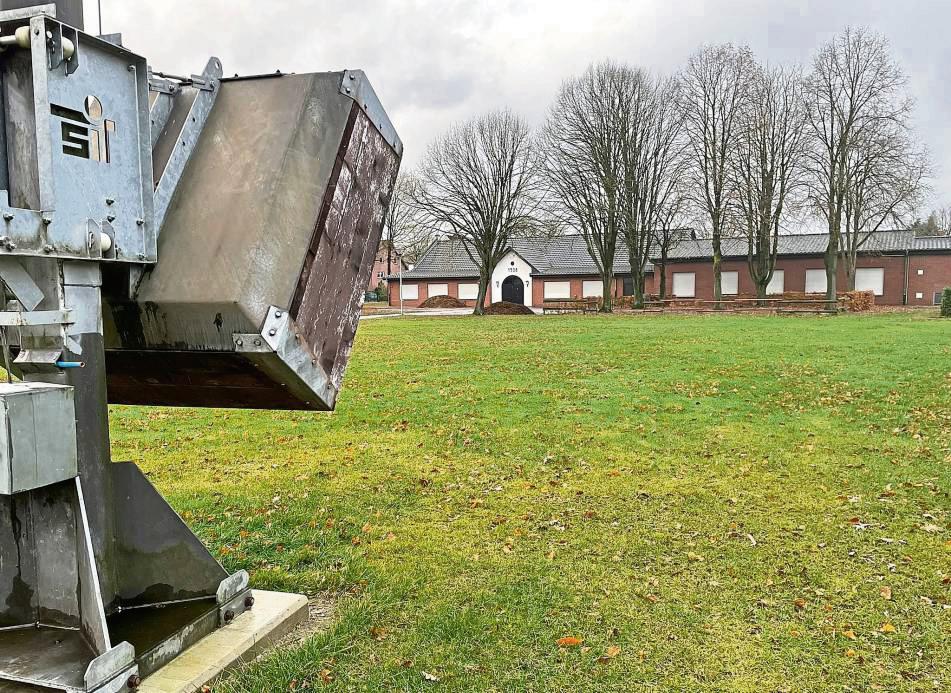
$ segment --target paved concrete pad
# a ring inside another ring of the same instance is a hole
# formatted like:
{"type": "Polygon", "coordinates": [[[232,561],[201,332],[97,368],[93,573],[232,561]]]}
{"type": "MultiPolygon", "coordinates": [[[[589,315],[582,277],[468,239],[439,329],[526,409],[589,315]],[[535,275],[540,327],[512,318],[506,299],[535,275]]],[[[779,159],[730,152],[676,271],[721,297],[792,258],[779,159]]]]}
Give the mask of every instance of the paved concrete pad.
{"type": "Polygon", "coordinates": [[[302,595],[254,590],[255,603],[253,609],[240,615],[230,624],[220,629],[187,650],[177,658],[145,680],[139,689],[140,693],[194,693],[230,668],[254,658],[273,645],[308,618],[308,600],[302,595]]]}

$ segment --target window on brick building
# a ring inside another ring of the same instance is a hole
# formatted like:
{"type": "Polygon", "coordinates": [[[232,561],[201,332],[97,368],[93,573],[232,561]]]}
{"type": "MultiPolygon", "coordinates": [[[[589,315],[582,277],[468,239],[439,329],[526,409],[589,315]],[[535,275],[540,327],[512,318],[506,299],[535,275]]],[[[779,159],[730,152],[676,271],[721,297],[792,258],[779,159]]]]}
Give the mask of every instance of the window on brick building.
{"type": "Polygon", "coordinates": [[[734,271],[730,271],[728,272],[721,272],[721,290],[723,295],[738,295],[738,272],[734,271]]]}
{"type": "Polygon", "coordinates": [[[769,295],[783,294],[785,290],[784,270],[774,270],[773,276],[766,289],[766,293],[769,295]]]}
{"type": "Polygon", "coordinates": [[[695,298],[695,283],[696,275],[692,272],[675,272],[673,275],[673,296],[679,298],[695,298]]]}
{"type": "Polygon", "coordinates": [[[855,291],[869,291],[873,292],[875,296],[882,296],[884,292],[884,268],[857,268],[855,274],[855,291]]]}
{"type": "Polygon", "coordinates": [[[805,293],[811,293],[824,294],[827,290],[827,277],[825,269],[807,269],[805,273],[805,293]]]}

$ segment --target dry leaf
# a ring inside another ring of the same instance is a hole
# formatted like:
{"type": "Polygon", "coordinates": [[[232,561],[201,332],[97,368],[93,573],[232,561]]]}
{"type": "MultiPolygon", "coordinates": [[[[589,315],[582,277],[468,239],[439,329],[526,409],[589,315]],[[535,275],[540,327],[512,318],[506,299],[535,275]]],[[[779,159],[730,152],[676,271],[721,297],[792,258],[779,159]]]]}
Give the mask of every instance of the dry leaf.
{"type": "Polygon", "coordinates": [[[881,626],[880,631],[883,633],[895,633],[897,628],[889,622],[886,622],[881,626]]]}
{"type": "Polygon", "coordinates": [[[888,586],[883,586],[880,590],[881,597],[886,600],[892,600],[892,589],[888,586]]]}
{"type": "Polygon", "coordinates": [[[329,684],[333,681],[333,677],[331,673],[328,669],[324,669],[319,672],[320,678],[323,684],[329,684]]]}
{"type": "Polygon", "coordinates": [[[596,660],[598,664],[606,664],[619,655],[622,649],[618,646],[609,646],[604,655],[600,657],[596,660]]]}
{"type": "Polygon", "coordinates": [[[696,562],[701,562],[705,559],[700,555],[693,552],[688,552],[687,556],[689,561],[696,562]]]}
{"type": "Polygon", "coordinates": [[[422,671],[421,674],[423,679],[428,682],[439,682],[440,678],[437,676],[428,672],[422,671]]]}
{"type": "Polygon", "coordinates": [[[385,639],[387,634],[386,629],[382,627],[378,626],[374,626],[369,629],[369,633],[374,640],[381,641],[385,639]]]}
{"type": "Polygon", "coordinates": [[[563,647],[574,647],[582,644],[583,640],[577,637],[571,636],[567,636],[557,640],[558,646],[563,647]]]}
{"type": "Polygon", "coordinates": [[[806,607],[806,600],[802,598],[798,598],[794,601],[794,605],[797,610],[804,610],[806,607]]]}
{"type": "Polygon", "coordinates": [[[850,629],[843,632],[843,636],[851,640],[857,640],[857,636],[853,630],[850,629]]]}
{"type": "Polygon", "coordinates": [[[847,649],[845,653],[846,656],[851,658],[856,656],[856,651],[853,649],[847,649]]]}

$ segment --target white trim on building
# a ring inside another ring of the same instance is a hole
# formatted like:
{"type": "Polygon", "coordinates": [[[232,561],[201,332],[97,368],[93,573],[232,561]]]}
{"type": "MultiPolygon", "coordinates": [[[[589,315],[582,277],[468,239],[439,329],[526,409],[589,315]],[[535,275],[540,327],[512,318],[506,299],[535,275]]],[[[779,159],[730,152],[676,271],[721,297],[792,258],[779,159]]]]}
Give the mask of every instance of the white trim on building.
{"type": "Polygon", "coordinates": [[[533,307],[532,280],[531,274],[534,269],[519,255],[513,251],[509,251],[501,260],[493,271],[491,282],[491,301],[494,303],[502,300],[502,283],[508,276],[518,276],[524,284],[524,301],[526,306],[533,307]]]}

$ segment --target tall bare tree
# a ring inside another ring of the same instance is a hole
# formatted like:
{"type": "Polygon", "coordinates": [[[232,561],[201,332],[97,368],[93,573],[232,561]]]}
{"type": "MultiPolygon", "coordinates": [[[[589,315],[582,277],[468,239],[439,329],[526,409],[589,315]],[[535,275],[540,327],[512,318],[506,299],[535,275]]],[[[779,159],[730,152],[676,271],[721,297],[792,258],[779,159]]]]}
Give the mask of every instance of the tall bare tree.
{"type": "Polygon", "coordinates": [[[413,203],[428,225],[443,236],[457,241],[479,269],[479,288],[474,314],[482,314],[492,271],[508,250],[512,238],[530,233],[537,226],[544,193],[541,158],[535,139],[526,121],[509,111],[503,110],[478,117],[454,126],[432,143],[418,172],[419,185],[412,194],[413,203]]]}
{"type": "Polygon", "coordinates": [[[564,82],[551,108],[544,131],[547,168],[556,214],[564,224],[580,231],[601,278],[603,287],[602,311],[611,312],[613,305],[615,256],[624,212],[624,151],[628,138],[626,130],[641,77],[633,69],[610,62],[590,66],[584,74],[564,82]]]}
{"type": "Polygon", "coordinates": [[[624,163],[624,175],[622,233],[627,245],[633,281],[635,307],[642,308],[645,300],[645,274],[655,240],[656,231],[666,225],[681,203],[681,180],[685,172],[684,143],[682,137],[684,118],[680,100],[680,83],[672,79],[650,79],[639,73],[641,82],[628,115],[627,142],[623,149],[624,163]]]}
{"type": "Polygon", "coordinates": [[[433,240],[433,231],[425,222],[419,210],[413,201],[420,184],[417,178],[411,174],[399,174],[385,219],[385,238],[387,257],[387,276],[392,275],[395,255],[413,265],[433,240]]]}
{"type": "Polygon", "coordinates": [[[874,233],[887,224],[897,227],[907,224],[919,205],[924,189],[924,179],[929,173],[928,156],[912,142],[909,133],[898,123],[883,121],[878,128],[872,128],[867,140],[857,143],[850,153],[848,183],[843,209],[844,223],[841,230],[840,259],[844,265],[848,291],[854,290],[858,254],[874,233]]]}
{"type": "Polygon", "coordinates": [[[722,297],[721,271],[722,251],[722,239],[732,231],[731,211],[735,208],[730,196],[736,187],[733,183],[731,162],[739,142],[740,118],[744,100],[748,92],[748,81],[754,65],[752,53],[748,48],[725,45],[705,46],[691,56],[682,76],[687,136],[692,159],[693,199],[709,223],[713,249],[714,297],[718,304],[722,297]]]}
{"type": "Polygon", "coordinates": [[[866,29],[849,28],[821,47],[813,58],[812,71],[807,82],[808,114],[812,140],[809,157],[811,197],[816,210],[827,224],[829,240],[824,259],[827,278],[827,298],[831,306],[836,301],[838,261],[842,250],[843,229],[846,222],[846,212],[856,173],[861,170],[862,148],[874,147],[882,130],[907,130],[913,103],[907,92],[907,80],[901,68],[892,58],[887,39],[866,29]]]}
{"type": "Polygon", "coordinates": [[[764,299],[775,269],[780,230],[785,216],[799,204],[802,198],[805,168],[803,162],[805,153],[807,123],[801,71],[797,68],[756,66],[749,81],[749,94],[742,110],[739,144],[734,151],[733,168],[737,189],[735,198],[742,232],[746,239],[748,269],[759,299],[764,299]]]}

